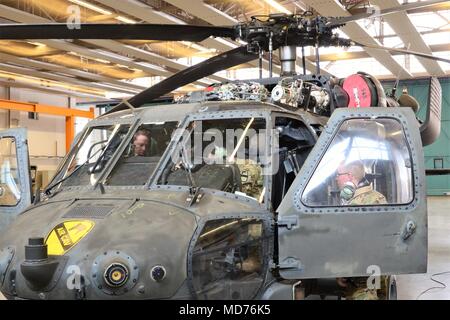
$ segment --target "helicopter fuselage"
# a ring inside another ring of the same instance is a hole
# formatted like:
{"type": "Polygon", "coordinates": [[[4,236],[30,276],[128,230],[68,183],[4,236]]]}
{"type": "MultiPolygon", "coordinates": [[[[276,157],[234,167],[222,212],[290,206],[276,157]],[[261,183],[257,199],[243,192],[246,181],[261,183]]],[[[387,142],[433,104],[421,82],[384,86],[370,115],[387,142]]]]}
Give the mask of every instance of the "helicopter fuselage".
{"type": "MultiPolygon", "coordinates": [[[[259,199],[237,192],[223,191],[200,184],[194,192],[188,183],[173,185],[159,183],[158,179],[177,139],[175,133],[147,184],[139,186],[125,180],[122,186],[109,186],[107,181],[113,181],[100,173],[100,177],[83,185],[75,185],[57,181],[68,174],[64,172],[69,165],[62,164],[51,184],[58,184],[45,199],[24,211],[1,237],[3,263],[2,292],[9,298],[42,299],[105,299],[109,297],[131,299],[202,298],[234,298],[247,299],[261,297],[268,283],[274,279],[273,269],[276,259],[274,231],[275,213],[271,197],[278,192],[271,189],[273,175],[266,175],[264,179],[265,194],[259,199]],[[243,233],[245,239],[227,239],[227,245],[218,245],[208,259],[211,265],[206,266],[201,254],[208,254],[209,244],[200,250],[195,244],[204,238],[207,225],[221,220],[220,226],[211,229],[218,232],[230,225],[242,225],[244,229],[233,229],[233,234],[243,233]],[[206,294],[198,288],[206,286],[205,281],[220,287],[206,294]],[[199,275],[210,269],[214,270],[207,280],[199,280],[199,275]],[[49,255],[38,256],[28,253],[39,251],[44,245],[49,255]],[[36,237],[42,237],[45,243],[29,242],[36,237]]],[[[80,136],[63,162],[69,164],[91,128],[121,123],[130,126],[130,131],[123,138],[124,145],[141,123],[177,121],[179,127],[194,119],[219,119],[223,123],[237,119],[264,118],[265,128],[275,128],[275,115],[298,123],[309,137],[300,137],[290,128],[286,134],[309,146],[298,154],[308,153],[317,136],[323,118],[301,111],[302,115],[265,103],[210,102],[201,104],[179,105],[173,110],[173,105],[155,106],[132,112],[122,112],[118,115],[114,114],[92,121],[80,136]]],[[[119,147],[102,170],[114,173],[111,164],[119,159],[122,148],[119,147]]],[[[264,131],[266,140],[270,131],[264,131]]]]}

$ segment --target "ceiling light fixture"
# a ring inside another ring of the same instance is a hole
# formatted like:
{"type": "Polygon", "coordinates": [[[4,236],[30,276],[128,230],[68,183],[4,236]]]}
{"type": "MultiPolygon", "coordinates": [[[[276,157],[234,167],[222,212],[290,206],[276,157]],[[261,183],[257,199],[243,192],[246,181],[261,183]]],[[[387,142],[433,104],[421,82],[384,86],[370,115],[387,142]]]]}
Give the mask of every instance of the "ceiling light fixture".
{"type": "MultiPolygon", "coordinates": [[[[73,3],[84,7],[91,10],[95,11],[104,15],[113,15],[113,12],[107,10],[95,5],[82,0],[68,0],[73,3]]],[[[136,21],[122,16],[116,16],[115,19],[122,22],[127,23],[134,24],[138,23],[136,21]]]]}
{"type": "Polygon", "coordinates": [[[278,12],[280,12],[291,15],[293,13],[287,9],[279,3],[277,1],[273,0],[264,0],[267,4],[273,8],[278,12]]]}
{"type": "Polygon", "coordinates": [[[134,24],[138,23],[137,22],[137,21],[121,16],[117,16],[115,19],[125,23],[134,24]]]}
{"type": "Polygon", "coordinates": [[[28,43],[36,46],[43,47],[41,46],[46,46],[45,44],[37,42],[31,41],[25,41],[28,43]]]}
{"type": "Polygon", "coordinates": [[[202,52],[208,52],[211,50],[209,49],[192,42],[188,41],[181,41],[182,44],[188,47],[193,48],[202,52]]]}
{"type": "Polygon", "coordinates": [[[82,0],[68,0],[73,3],[84,7],[102,14],[106,15],[110,15],[113,13],[100,7],[89,3],[82,0]]]}
{"type": "Polygon", "coordinates": [[[51,89],[61,89],[68,90],[74,92],[86,94],[90,94],[98,96],[105,96],[106,91],[88,88],[88,87],[77,86],[40,78],[25,76],[4,71],[0,70],[0,79],[5,80],[11,82],[19,82],[31,85],[43,87],[51,89]]]}

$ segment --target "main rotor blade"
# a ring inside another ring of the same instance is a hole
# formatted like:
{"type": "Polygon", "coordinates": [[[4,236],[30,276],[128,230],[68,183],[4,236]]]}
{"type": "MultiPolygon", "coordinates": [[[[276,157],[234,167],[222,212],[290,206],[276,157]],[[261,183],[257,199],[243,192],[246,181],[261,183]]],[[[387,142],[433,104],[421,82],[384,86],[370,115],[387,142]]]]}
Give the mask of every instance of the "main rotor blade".
{"type": "Polygon", "coordinates": [[[450,59],[447,59],[428,54],[404,49],[393,48],[376,45],[363,44],[355,42],[351,44],[367,48],[384,50],[392,52],[397,52],[405,54],[409,54],[428,59],[450,63],[450,59]]]}
{"type": "Polygon", "coordinates": [[[236,30],[232,27],[201,26],[191,25],[155,24],[84,24],[74,25],[68,24],[53,23],[51,24],[0,24],[0,40],[13,40],[28,39],[32,40],[47,39],[104,39],[119,40],[123,39],[140,40],[182,41],[186,41],[199,42],[211,36],[218,37],[236,38],[236,30]]]}
{"type": "Polygon", "coordinates": [[[401,12],[409,10],[421,8],[442,3],[449,2],[449,0],[432,0],[428,1],[418,2],[413,3],[405,4],[391,8],[386,9],[377,11],[378,10],[370,10],[370,12],[358,14],[346,17],[331,18],[329,23],[326,25],[331,26],[345,24],[349,22],[355,21],[368,18],[373,18],[393,13],[401,12]]]}
{"type": "Polygon", "coordinates": [[[134,96],[127,101],[127,104],[122,103],[118,105],[108,112],[109,113],[127,109],[129,104],[136,108],[140,107],[145,103],[151,102],[153,100],[178,88],[215,73],[222,70],[251,61],[258,58],[258,54],[253,53],[248,51],[246,46],[241,46],[213,57],[179,72],[134,96]]]}

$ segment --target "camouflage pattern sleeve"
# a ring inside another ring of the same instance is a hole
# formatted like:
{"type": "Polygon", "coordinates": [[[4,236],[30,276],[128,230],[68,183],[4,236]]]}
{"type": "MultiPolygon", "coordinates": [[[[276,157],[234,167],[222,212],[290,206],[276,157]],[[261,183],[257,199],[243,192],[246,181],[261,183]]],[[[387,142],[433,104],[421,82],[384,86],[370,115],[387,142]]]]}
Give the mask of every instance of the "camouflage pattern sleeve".
{"type": "Polygon", "coordinates": [[[380,193],[374,190],[371,190],[371,191],[360,194],[353,198],[349,203],[351,205],[364,205],[383,204],[387,204],[386,198],[380,193]]]}
{"type": "Polygon", "coordinates": [[[240,170],[241,178],[241,191],[245,193],[250,196],[257,198],[260,194],[263,184],[263,177],[261,174],[261,170],[259,166],[255,164],[247,163],[243,165],[238,165],[240,170]]]}

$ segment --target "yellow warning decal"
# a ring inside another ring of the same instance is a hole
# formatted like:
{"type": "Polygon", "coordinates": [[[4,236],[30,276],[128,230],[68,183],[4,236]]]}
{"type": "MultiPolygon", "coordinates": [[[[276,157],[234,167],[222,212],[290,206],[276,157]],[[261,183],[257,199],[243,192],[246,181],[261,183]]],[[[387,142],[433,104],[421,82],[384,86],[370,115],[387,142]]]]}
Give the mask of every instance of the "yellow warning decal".
{"type": "Polygon", "coordinates": [[[61,223],[54,227],[47,237],[45,242],[48,247],[48,255],[63,255],[73,247],[83,238],[91,231],[95,224],[93,221],[87,220],[72,220],[61,223]]]}

